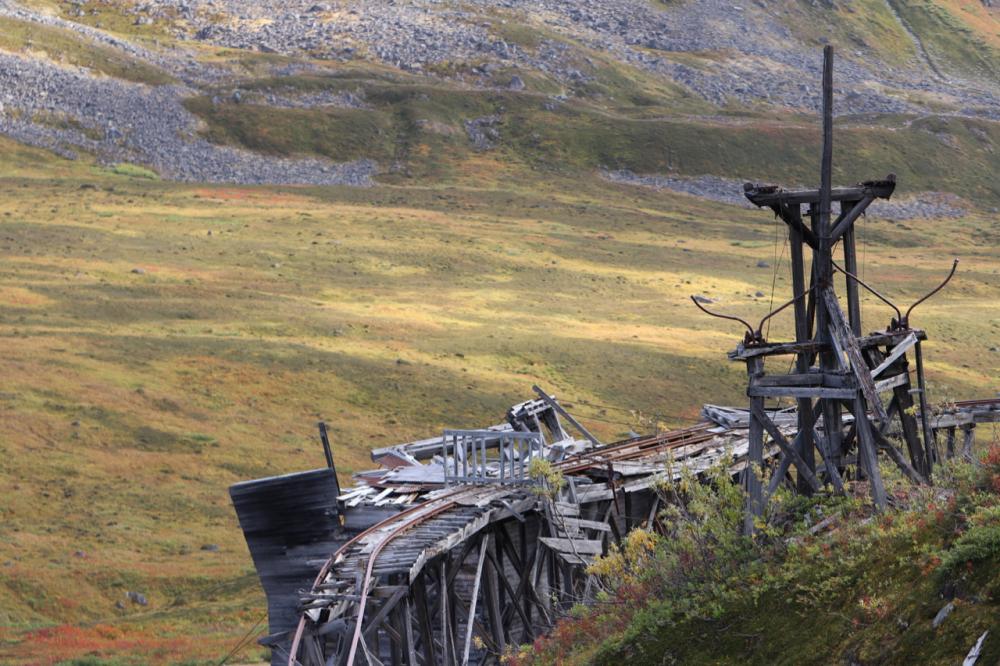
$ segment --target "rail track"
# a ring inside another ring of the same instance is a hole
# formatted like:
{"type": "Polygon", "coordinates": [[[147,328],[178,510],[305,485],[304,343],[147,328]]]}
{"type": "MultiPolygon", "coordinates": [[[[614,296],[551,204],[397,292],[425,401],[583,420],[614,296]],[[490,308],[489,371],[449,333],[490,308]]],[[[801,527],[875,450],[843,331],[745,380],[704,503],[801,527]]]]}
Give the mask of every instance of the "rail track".
{"type": "MultiPolygon", "coordinates": [[[[363,531],[340,547],[322,566],[306,599],[290,646],[288,666],[297,666],[303,650],[310,663],[326,663],[322,650],[311,641],[308,631],[309,610],[317,618],[325,612],[327,620],[349,614],[355,619],[338,628],[351,634],[346,650],[346,665],[353,666],[360,651],[368,655],[363,622],[370,595],[380,575],[405,573],[411,584],[425,558],[426,552],[443,534],[460,526],[473,525],[485,511],[483,504],[515,495],[531,495],[524,487],[491,488],[462,486],[457,488],[437,490],[429,494],[422,503],[399,512],[363,531]],[[400,544],[400,552],[392,551],[392,561],[383,563],[380,558],[394,542],[400,544]]],[[[578,474],[591,470],[603,472],[614,463],[655,456],[672,449],[710,441],[717,434],[710,432],[713,424],[705,422],[693,426],[654,435],[625,440],[571,456],[553,465],[564,474],[578,474]]]]}
{"type": "MultiPolygon", "coordinates": [[[[336,565],[368,555],[364,578],[359,584],[357,590],[358,620],[355,624],[347,660],[347,664],[353,664],[362,635],[362,622],[378,558],[387,545],[402,534],[449,510],[459,506],[458,500],[464,497],[471,497],[482,492],[479,488],[462,487],[448,490],[417,505],[402,511],[376,524],[355,536],[336,551],[322,567],[313,585],[312,594],[322,602],[321,597],[329,597],[331,602],[337,602],[338,596],[325,594],[331,588],[327,580],[336,565]]],[[[297,658],[306,628],[307,615],[304,611],[295,632],[289,654],[289,666],[298,665],[297,658]]],[[[334,582],[334,591],[343,588],[334,582]]]]}

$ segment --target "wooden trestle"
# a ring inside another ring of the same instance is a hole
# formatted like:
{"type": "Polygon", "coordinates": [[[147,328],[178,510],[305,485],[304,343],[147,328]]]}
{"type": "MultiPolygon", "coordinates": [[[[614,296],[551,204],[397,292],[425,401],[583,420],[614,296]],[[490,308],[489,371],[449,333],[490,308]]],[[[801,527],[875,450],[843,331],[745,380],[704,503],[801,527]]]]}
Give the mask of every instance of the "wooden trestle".
{"type": "Polygon", "coordinates": [[[540,496],[533,487],[494,484],[441,488],[426,495],[421,503],[395,514],[345,542],[323,566],[310,589],[299,592],[300,621],[294,631],[269,637],[276,663],[293,665],[368,664],[421,665],[498,663],[505,649],[529,642],[546,631],[576,603],[594,598],[593,580],[586,575],[585,567],[636,526],[653,527],[661,504],[655,485],[668,474],[667,459],[675,461],[671,472],[677,479],[684,467],[696,476],[720,462],[739,475],[745,467],[749,445],[744,431],[730,431],[707,424],[592,449],[555,463],[569,481],[556,497],[540,496]]]}

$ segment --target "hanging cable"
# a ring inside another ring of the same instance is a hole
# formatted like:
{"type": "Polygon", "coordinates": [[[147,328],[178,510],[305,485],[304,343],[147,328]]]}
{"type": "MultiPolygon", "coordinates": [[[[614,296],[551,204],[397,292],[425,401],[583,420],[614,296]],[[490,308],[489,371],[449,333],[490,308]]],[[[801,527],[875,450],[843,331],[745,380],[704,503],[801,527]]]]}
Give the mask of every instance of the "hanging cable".
{"type": "MultiPolygon", "coordinates": [[[[769,308],[769,310],[773,310],[776,288],[776,283],[781,264],[783,260],[785,249],[789,243],[789,239],[787,226],[783,224],[780,226],[785,227],[785,234],[784,241],[781,245],[781,250],[779,255],[778,250],[779,227],[775,225],[774,251],[775,263],[772,276],[772,281],[769,308]]],[[[767,329],[764,334],[765,339],[769,336],[770,330],[770,320],[767,321],[767,329]]],[[[778,218],[775,216],[775,224],[778,225],[778,218]]]]}

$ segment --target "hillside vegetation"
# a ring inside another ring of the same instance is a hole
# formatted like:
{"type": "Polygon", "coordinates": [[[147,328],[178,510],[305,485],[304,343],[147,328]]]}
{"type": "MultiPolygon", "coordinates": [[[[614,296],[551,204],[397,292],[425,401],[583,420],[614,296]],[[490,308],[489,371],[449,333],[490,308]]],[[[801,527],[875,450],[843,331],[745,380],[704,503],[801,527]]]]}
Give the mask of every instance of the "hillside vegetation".
{"type": "Polygon", "coordinates": [[[575,618],[564,620],[552,633],[508,660],[515,665],[560,663],[715,664],[956,664],[985,633],[978,663],[993,664],[1000,658],[1000,643],[994,637],[1000,615],[1000,445],[994,440],[991,450],[974,463],[952,463],[938,471],[936,489],[915,489],[897,477],[890,483],[893,508],[883,515],[874,515],[861,497],[804,499],[780,495],[772,504],[768,527],[752,540],[734,534],[742,509],[742,492],[721,469],[708,487],[686,481],[660,490],[675,508],[664,511],[665,535],[635,530],[618,550],[591,566],[606,586],[593,607],[575,609],[575,618]]]}
{"type": "MultiPolygon", "coordinates": [[[[815,183],[819,144],[814,108],[820,20],[838,47],[837,182],[899,175],[899,206],[859,222],[863,276],[903,303],[912,302],[944,275],[954,255],[963,261],[952,288],[913,314],[930,336],[926,351],[932,402],[994,395],[1000,363],[997,205],[1000,127],[990,110],[995,88],[996,18],[978,3],[771,1],[740,16],[711,2],[576,2],[579,18],[554,0],[522,12],[492,3],[365,3],[357,16],[335,2],[316,22],[334,32],[353,21],[370,30],[316,43],[355,49],[353,56],[276,43],[276,33],[203,32],[204,27],[267,26],[276,32],[303,23],[312,3],[279,13],[266,3],[239,3],[248,16],[271,11],[269,23],[209,13],[201,3],[121,3],[0,2],[0,161],[0,377],[0,664],[215,664],[261,617],[265,604],[225,489],[236,481],[322,465],[314,423],[328,421],[342,483],[369,464],[369,448],[496,422],[537,383],[551,390],[602,439],[695,421],[702,403],[741,404],[745,372],[724,358],[742,332],[703,316],[686,299],[703,293],[721,310],[758,318],[789,295],[784,229],[767,213],[686,194],[703,177],[725,178],[712,194],[738,197],[743,180],[815,183]],[[440,30],[456,26],[489,36],[479,43],[458,33],[454,58],[437,58],[440,30]],[[680,180],[665,190],[610,181],[607,172],[680,180]],[[375,38],[412,48],[414,25],[427,46],[398,54],[375,38]],[[743,30],[779,21],[796,42],[782,44],[781,32],[743,30]],[[513,55],[498,59],[488,52],[499,38],[513,55]],[[631,17],[626,27],[614,27],[606,12],[631,17]],[[693,30],[660,31],[681,17],[693,30]],[[390,62],[415,50],[426,61],[390,62]]],[[[705,622],[697,615],[663,635],[648,629],[601,648],[608,663],[680,638],[716,657],[757,631],[739,623],[784,622],[737,594],[705,622]],[[717,642],[718,626],[737,627],[717,642]]],[[[985,615],[943,625],[942,660],[958,653],[985,615]]],[[[949,548],[942,523],[913,542],[891,542],[892,557],[923,547],[949,548]]],[[[850,565],[868,571],[866,548],[884,535],[843,533],[862,551],[850,565]]],[[[884,328],[890,311],[871,299],[864,309],[868,329],[884,328]]],[[[793,614],[807,607],[781,597],[786,579],[763,589],[793,614]]],[[[896,605],[911,569],[899,568],[885,596],[896,605]]],[[[777,642],[752,654],[780,662],[788,644],[777,642]]],[[[791,335],[787,316],[772,323],[771,338],[791,335]]],[[[834,507],[848,516],[868,516],[860,503],[834,507]]],[[[860,574],[834,591],[853,604],[852,585],[860,574]]],[[[811,638],[829,614],[811,611],[811,638]]],[[[929,582],[918,592],[926,605],[938,589],[929,582]]]]}

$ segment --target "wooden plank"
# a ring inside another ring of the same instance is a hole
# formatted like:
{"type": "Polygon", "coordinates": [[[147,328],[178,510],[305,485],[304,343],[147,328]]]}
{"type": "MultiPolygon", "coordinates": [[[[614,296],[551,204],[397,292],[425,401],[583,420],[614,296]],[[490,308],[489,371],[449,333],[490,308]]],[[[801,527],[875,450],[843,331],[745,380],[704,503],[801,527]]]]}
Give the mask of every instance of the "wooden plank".
{"type": "Polygon", "coordinates": [[[974,452],[972,451],[975,440],[975,425],[963,428],[964,438],[963,436],[962,454],[965,459],[971,460],[974,452]]]}
{"type": "Polygon", "coordinates": [[[596,447],[600,447],[604,445],[562,407],[555,399],[547,394],[535,384],[532,388],[550,407],[562,416],[568,421],[596,447]]]}
{"type": "Polygon", "coordinates": [[[565,553],[591,555],[598,555],[603,553],[603,541],[597,540],[582,540],[552,537],[539,537],[539,540],[548,548],[558,553],[565,553]]]}
{"type": "Polygon", "coordinates": [[[872,486],[872,496],[876,506],[880,510],[885,510],[887,506],[887,498],[877,461],[876,446],[872,427],[865,414],[865,407],[863,398],[859,395],[855,398],[854,405],[855,422],[858,434],[859,452],[858,458],[872,486]]]}
{"type": "Polygon", "coordinates": [[[837,466],[834,460],[832,460],[822,445],[822,439],[815,429],[812,432],[814,442],[819,450],[828,475],[837,493],[842,494],[845,492],[845,487],[837,466]]]}
{"type": "MultiPolygon", "coordinates": [[[[830,231],[830,242],[833,243],[853,230],[853,225],[875,199],[874,195],[868,194],[856,202],[850,210],[841,215],[836,224],[830,231]]],[[[856,269],[847,268],[847,270],[856,275],[856,269]]],[[[846,203],[849,201],[843,198],[842,203],[846,203]]]]}
{"type": "MultiPolygon", "coordinates": [[[[849,327],[832,288],[828,287],[823,290],[823,298],[829,318],[832,335],[838,339],[848,358],[852,370],[857,380],[862,393],[874,415],[876,424],[881,424],[888,420],[887,414],[876,389],[870,370],[864,360],[858,342],[849,327]]],[[[863,410],[860,415],[856,412],[856,418],[864,418],[863,410]]]]}
{"type": "Polygon", "coordinates": [[[875,382],[875,388],[877,393],[883,393],[904,385],[909,383],[909,378],[908,373],[904,372],[897,375],[875,382]]]}
{"type": "Polygon", "coordinates": [[[901,342],[894,346],[890,352],[882,362],[875,368],[871,372],[872,377],[876,378],[917,343],[917,338],[915,334],[911,332],[901,342]]]}
{"type": "Polygon", "coordinates": [[[785,397],[808,398],[851,399],[856,393],[857,389],[841,388],[813,387],[773,386],[761,386],[751,385],[747,391],[749,397],[769,398],[785,397]]]}
{"type": "Polygon", "coordinates": [[[610,532],[611,528],[606,522],[587,520],[572,518],[562,518],[562,523],[569,527],[579,529],[587,529],[605,532],[610,532]]]}
{"type": "Polygon", "coordinates": [[[470,602],[464,647],[462,661],[462,666],[468,665],[472,639],[476,608],[478,600],[480,585],[484,563],[486,559],[485,551],[489,546],[491,535],[488,534],[483,537],[480,549],[470,602]]]}
{"type": "MultiPolygon", "coordinates": [[[[728,357],[735,361],[744,361],[750,358],[768,356],[807,353],[811,354],[830,349],[827,344],[814,340],[806,340],[801,342],[773,343],[751,346],[739,345],[736,350],[729,352],[728,357]]],[[[918,340],[927,340],[927,334],[921,329],[911,329],[904,331],[893,331],[877,333],[858,339],[858,345],[863,349],[874,347],[895,346],[911,332],[917,336],[918,340]]]]}
{"type": "Polygon", "coordinates": [[[917,484],[928,485],[927,480],[908,463],[902,453],[879,431],[875,430],[873,433],[881,449],[885,451],[910,480],[917,484]]]}
{"type": "MultiPolygon", "coordinates": [[[[786,190],[772,186],[757,185],[748,183],[744,187],[746,197],[754,204],[760,207],[768,207],[778,204],[798,205],[818,203],[820,199],[820,193],[818,189],[804,190],[786,190]]],[[[847,201],[856,201],[867,196],[872,196],[876,198],[889,198],[896,187],[894,181],[888,178],[881,181],[870,181],[855,186],[832,188],[830,192],[830,202],[847,201]]]]}
{"type": "Polygon", "coordinates": [[[767,416],[758,402],[754,401],[751,405],[752,414],[783,452],[795,466],[799,473],[814,491],[819,491],[821,487],[813,472],[805,463],[796,449],[789,442],[773,422],[767,416]]]}

